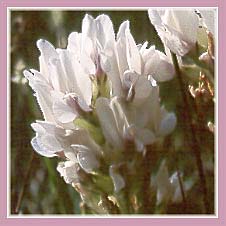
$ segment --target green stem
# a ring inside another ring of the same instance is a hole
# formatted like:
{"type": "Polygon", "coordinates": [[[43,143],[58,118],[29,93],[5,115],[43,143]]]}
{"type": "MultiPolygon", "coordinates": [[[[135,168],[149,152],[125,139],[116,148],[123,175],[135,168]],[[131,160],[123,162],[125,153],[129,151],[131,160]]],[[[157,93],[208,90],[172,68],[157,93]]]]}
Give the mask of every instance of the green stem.
{"type": "Polygon", "coordinates": [[[32,168],[33,161],[35,160],[35,156],[34,152],[32,152],[28,165],[27,170],[26,170],[22,186],[16,206],[15,211],[14,209],[14,214],[18,214],[20,210],[22,203],[25,192],[26,191],[29,180],[30,175],[32,168]]]}
{"type": "Polygon", "coordinates": [[[179,183],[179,185],[182,197],[184,208],[185,214],[187,211],[187,203],[185,194],[184,189],[184,188],[180,174],[178,167],[177,168],[177,175],[179,183]]]}
{"type": "Polygon", "coordinates": [[[182,76],[177,59],[176,55],[172,53],[172,58],[176,73],[180,87],[181,91],[182,99],[183,97],[184,106],[186,106],[186,111],[184,111],[185,117],[185,121],[188,125],[187,126],[189,127],[191,136],[191,143],[192,147],[191,147],[196,159],[196,163],[197,165],[201,188],[203,195],[203,201],[205,208],[205,212],[208,213],[210,212],[209,204],[208,199],[207,193],[206,180],[204,172],[200,149],[198,143],[198,141],[196,135],[196,131],[192,123],[192,117],[190,109],[190,105],[187,97],[185,84],[184,84],[182,76]]]}

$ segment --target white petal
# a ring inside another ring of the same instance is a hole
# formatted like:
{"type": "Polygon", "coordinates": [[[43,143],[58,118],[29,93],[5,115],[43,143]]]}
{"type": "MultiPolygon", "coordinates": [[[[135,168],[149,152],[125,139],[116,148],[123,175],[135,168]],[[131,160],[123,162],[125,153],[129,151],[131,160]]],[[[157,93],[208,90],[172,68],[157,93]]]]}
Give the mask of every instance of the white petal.
{"type": "Polygon", "coordinates": [[[124,73],[123,77],[123,81],[124,87],[131,88],[132,85],[134,88],[135,96],[133,101],[135,102],[133,103],[140,103],[146,98],[150,95],[152,86],[150,82],[145,76],[139,75],[135,72],[128,70],[124,73]]]}
{"type": "MultiPolygon", "coordinates": [[[[77,158],[80,165],[83,169],[85,171],[88,173],[92,173],[91,172],[99,167],[99,160],[98,162],[97,157],[94,152],[86,147],[87,146],[78,145],[76,146],[78,150],[77,158]]],[[[74,147],[75,149],[75,146],[74,147]]]]}
{"type": "Polygon", "coordinates": [[[139,76],[139,77],[136,83],[135,84],[135,97],[134,102],[138,101],[142,101],[148,97],[150,95],[152,87],[150,82],[147,78],[143,76],[139,76]]]}
{"type": "Polygon", "coordinates": [[[57,54],[53,45],[49,42],[43,39],[39,39],[37,42],[37,46],[41,53],[44,57],[47,63],[49,59],[52,58],[56,58],[57,56],[57,54]]]}
{"type": "Polygon", "coordinates": [[[130,25],[128,20],[126,21],[125,21],[120,25],[119,30],[117,34],[117,40],[119,40],[121,38],[125,38],[125,30],[126,32],[127,28],[128,30],[130,25]]]}
{"type": "Polygon", "coordinates": [[[40,135],[44,134],[46,130],[38,123],[32,123],[31,126],[32,128],[35,132],[40,134],[40,135]]]}
{"type": "Polygon", "coordinates": [[[131,34],[129,28],[125,30],[126,40],[126,46],[127,50],[126,55],[127,53],[127,59],[129,67],[129,69],[134,70],[136,73],[141,74],[141,57],[138,49],[132,35],[131,34]]]}
{"type": "Polygon", "coordinates": [[[99,119],[104,135],[106,139],[113,147],[118,147],[119,149],[122,145],[122,141],[117,129],[116,122],[112,111],[109,105],[109,100],[105,98],[98,98],[96,102],[96,109],[97,115],[99,119]]]}
{"type": "MultiPolygon", "coordinates": [[[[104,66],[102,62],[102,69],[104,70],[108,77],[111,83],[113,96],[123,96],[122,83],[121,84],[120,72],[117,57],[117,53],[114,47],[113,49],[112,46],[108,45],[107,45],[105,49],[105,54],[104,59],[105,57],[105,62],[104,66]],[[107,57],[107,62],[106,60],[107,57]]],[[[103,58],[101,56],[101,62],[102,60],[103,62],[103,58]]]]}
{"type": "Polygon", "coordinates": [[[118,66],[117,64],[120,74],[121,79],[123,74],[127,69],[128,71],[129,67],[126,54],[126,41],[124,37],[118,40],[116,44],[117,56],[118,66]]]}
{"type": "Polygon", "coordinates": [[[57,54],[55,49],[53,45],[47,41],[42,39],[41,39],[37,41],[37,46],[41,53],[41,56],[39,57],[40,65],[40,72],[48,77],[50,77],[48,66],[48,65],[50,58],[57,58],[57,54]]]}
{"type": "MultiPolygon", "coordinates": [[[[73,91],[82,99],[83,99],[88,106],[91,105],[92,93],[92,83],[89,76],[90,74],[85,74],[81,67],[78,63],[74,61],[73,66],[74,70],[76,73],[76,78],[77,86],[80,91],[77,92],[77,90],[73,91]]],[[[90,62],[86,62],[87,65],[90,62]]]]}
{"type": "Polygon", "coordinates": [[[159,205],[162,201],[166,202],[170,200],[172,196],[173,189],[170,183],[169,178],[168,170],[165,161],[163,161],[160,166],[160,167],[156,176],[157,192],[157,205],[159,205]]]}
{"type": "Polygon", "coordinates": [[[36,120],[36,123],[32,123],[31,125],[34,130],[38,133],[43,134],[44,132],[42,131],[45,131],[45,133],[54,134],[63,135],[65,134],[65,130],[61,127],[52,122],[36,120]]]}
{"type": "Polygon", "coordinates": [[[193,9],[189,9],[185,10],[166,10],[165,14],[163,18],[164,23],[166,24],[176,31],[182,34],[183,40],[184,40],[189,43],[195,43],[197,39],[197,32],[199,24],[199,20],[198,17],[193,9]]]}
{"type": "Polygon", "coordinates": [[[86,14],[82,22],[82,35],[89,36],[87,37],[92,37],[92,35],[95,35],[95,25],[93,17],[87,14],[86,14]]]}
{"type": "Polygon", "coordinates": [[[116,54],[117,56],[118,66],[120,74],[121,79],[124,72],[129,69],[127,57],[127,48],[125,31],[129,29],[129,21],[125,21],[120,25],[119,30],[117,36],[116,46],[117,54],[116,54]]]}
{"type": "Polygon", "coordinates": [[[137,81],[139,77],[139,76],[135,71],[131,70],[126,70],[123,75],[123,86],[127,88],[127,89],[131,87],[131,85],[134,85],[137,81]]]}
{"type": "Polygon", "coordinates": [[[173,78],[175,74],[175,71],[173,66],[169,59],[166,55],[159,51],[155,51],[157,52],[155,53],[159,55],[159,62],[156,62],[157,68],[156,66],[155,71],[152,75],[155,80],[159,82],[162,82],[167,81],[173,78]]]}
{"type": "Polygon", "coordinates": [[[148,42],[146,42],[148,41],[144,42],[143,46],[141,43],[140,46],[141,44],[140,48],[137,46],[141,55],[143,54],[143,53],[146,49],[148,45],[148,42]]]}
{"type": "Polygon", "coordinates": [[[99,146],[95,143],[93,139],[92,139],[87,131],[83,129],[76,129],[71,131],[72,133],[67,136],[67,140],[72,144],[71,146],[73,149],[74,145],[81,145],[85,146],[94,152],[95,152],[96,155],[100,155],[101,154],[101,150],[99,146]]]}
{"type": "MultiPolygon", "coordinates": [[[[183,56],[189,52],[194,46],[194,43],[189,43],[183,40],[183,39],[180,34],[176,31],[168,27],[168,31],[167,35],[165,34],[161,35],[163,43],[174,53],[179,56],[183,56]]],[[[161,34],[161,32],[158,33],[161,34]]]]}
{"type": "Polygon", "coordinates": [[[109,168],[109,174],[112,179],[114,185],[114,189],[117,194],[121,189],[123,189],[125,186],[125,181],[123,177],[118,173],[115,170],[113,165],[112,164],[109,168]]]}
{"type": "MultiPolygon", "coordinates": [[[[156,133],[156,131],[158,131],[161,118],[161,112],[159,96],[159,88],[157,85],[156,87],[152,87],[150,95],[139,108],[138,115],[143,115],[143,119],[138,117],[137,120],[139,122],[143,125],[147,127],[152,131],[156,133]],[[139,113],[140,110],[141,113],[139,113]]],[[[138,122],[137,125],[139,125],[138,122]]]]}
{"type": "Polygon", "coordinates": [[[175,129],[177,120],[175,114],[173,113],[167,113],[163,118],[161,121],[158,133],[159,133],[160,136],[165,136],[169,134],[175,129]]]}
{"type": "Polygon", "coordinates": [[[111,19],[106,15],[103,14],[99,16],[95,19],[96,27],[96,32],[97,38],[102,47],[104,48],[108,42],[113,43],[115,39],[115,33],[114,35],[113,25],[111,19]]]}
{"type": "Polygon", "coordinates": [[[68,161],[64,162],[60,162],[57,167],[57,170],[64,179],[66,183],[70,184],[74,183],[77,183],[79,181],[79,177],[77,173],[78,167],[77,163],[75,163],[71,161],[68,161]]]}
{"type": "MultiPolygon", "coordinates": [[[[96,68],[95,64],[93,60],[93,54],[94,56],[93,50],[94,52],[94,47],[91,41],[87,36],[85,39],[85,41],[83,40],[84,45],[83,45],[81,54],[80,59],[82,67],[85,73],[86,74],[91,75],[95,75],[96,73],[96,68]]],[[[76,67],[75,68],[76,70],[76,67]]]]}
{"type": "Polygon", "coordinates": [[[148,12],[149,18],[151,22],[154,26],[162,26],[162,21],[159,10],[155,10],[149,9],[148,12]]]}
{"type": "Polygon", "coordinates": [[[66,104],[67,103],[63,100],[58,99],[58,100],[55,101],[53,105],[53,111],[54,115],[58,121],[59,121],[63,123],[67,123],[71,122],[75,119],[78,114],[76,111],[66,104]]]}
{"type": "Polygon", "coordinates": [[[46,148],[38,139],[40,138],[35,137],[31,140],[31,144],[34,150],[39,154],[46,157],[52,157],[56,156],[55,152],[50,151],[48,148],[46,148]]]}
{"type": "Polygon", "coordinates": [[[72,65],[77,60],[75,57],[75,55],[66,50],[61,49],[57,49],[62,67],[63,73],[65,76],[65,78],[63,77],[62,76],[61,80],[65,79],[65,85],[67,93],[68,92],[75,92],[79,95],[81,95],[78,87],[76,78],[76,74],[72,65]]]}
{"type": "Polygon", "coordinates": [[[148,71],[152,68],[154,68],[151,70],[155,70],[156,66],[157,68],[156,63],[159,59],[159,57],[156,53],[155,46],[150,46],[150,48],[146,49],[144,49],[142,55],[142,59],[144,64],[144,75],[147,75],[151,73],[145,72],[145,70],[148,71]],[[145,66],[146,65],[151,65],[149,66],[145,66]]]}
{"type": "Polygon", "coordinates": [[[163,43],[173,52],[178,55],[183,56],[194,46],[197,39],[197,35],[199,23],[197,15],[194,12],[194,10],[189,10],[185,11],[181,10],[164,10],[160,11],[156,10],[149,10],[149,17],[151,21],[158,33],[163,43]]]}
{"type": "Polygon", "coordinates": [[[82,34],[77,32],[73,32],[69,35],[68,40],[68,44],[67,49],[72,52],[77,53],[75,54],[80,55],[81,51],[81,42],[82,34]]]}
{"type": "Polygon", "coordinates": [[[48,149],[54,152],[58,152],[62,150],[62,146],[61,145],[54,135],[50,134],[46,134],[42,136],[38,139],[40,142],[41,143],[48,149]]]}
{"type": "Polygon", "coordinates": [[[51,88],[47,83],[40,78],[39,77],[40,74],[36,73],[34,75],[31,73],[25,70],[24,72],[24,76],[29,80],[29,84],[36,93],[35,95],[37,99],[37,101],[45,119],[45,120],[54,122],[54,119],[52,109],[52,98],[50,94],[51,88]]]}
{"type": "Polygon", "coordinates": [[[108,58],[105,54],[101,53],[100,54],[100,63],[102,70],[106,73],[111,71],[111,64],[108,58]]]}
{"type": "Polygon", "coordinates": [[[181,202],[182,200],[182,196],[180,186],[178,176],[176,171],[169,179],[170,179],[170,183],[171,183],[174,189],[174,193],[172,197],[172,201],[176,203],[181,202]]]}
{"type": "Polygon", "coordinates": [[[72,161],[70,162],[76,162],[74,163],[78,162],[77,157],[77,152],[72,148],[74,147],[68,147],[70,148],[66,148],[64,151],[64,154],[68,160],[72,161]]]}
{"type": "Polygon", "coordinates": [[[110,107],[114,116],[115,121],[117,128],[118,131],[121,136],[122,136],[125,128],[129,128],[128,127],[131,121],[133,121],[134,115],[135,113],[133,107],[127,108],[129,106],[125,105],[124,99],[116,97],[113,98],[112,98],[110,103],[110,107]]]}
{"type": "Polygon", "coordinates": [[[213,8],[212,10],[207,9],[205,10],[200,10],[201,14],[203,18],[203,23],[206,28],[214,35],[215,33],[215,24],[216,12],[213,8]]]}
{"type": "Polygon", "coordinates": [[[64,70],[63,69],[61,62],[58,55],[58,57],[56,58],[51,58],[49,62],[49,70],[51,74],[50,80],[54,89],[60,92],[64,92],[69,91],[69,87],[67,85],[67,81],[68,79],[66,75],[64,70]]]}

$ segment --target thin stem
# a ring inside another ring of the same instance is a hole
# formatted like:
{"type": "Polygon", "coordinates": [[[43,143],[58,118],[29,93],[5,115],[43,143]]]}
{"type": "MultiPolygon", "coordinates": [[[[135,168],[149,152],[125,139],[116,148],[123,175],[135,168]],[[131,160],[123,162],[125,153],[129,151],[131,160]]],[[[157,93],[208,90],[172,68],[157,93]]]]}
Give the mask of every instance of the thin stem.
{"type": "Polygon", "coordinates": [[[179,183],[179,185],[182,197],[184,208],[185,213],[187,209],[187,203],[185,194],[184,189],[184,188],[180,174],[179,170],[178,169],[177,167],[177,175],[179,183]]]}
{"type": "Polygon", "coordinates": [[[22,186],[17,202],[15,210],[14,209],[14,214],[18,214],[22,203],[23,199],[27,184],[28,184],[28,182],[31,170],[32,170],[32,164],[35,158],[35,155],[33,151],[31,157],[32,158],[30,158],[27,169],[25,173],[23,182],[22,186]]]}
{"type": "Polygon", "coordinates": [[[189,129],[190,129],[192,150],[195,156],[200,180],[201,188],[203,195],[203,201],[205,208],[205,212],[208,213],[210,212],[209,204],[207,194],[206,180],[203,168],[203,165],[201,157],[201,153],[199,148],[198,141],[196,135],[196,131],[192,123],[192,119],[189,101],[188,100],[186,92],[186,88],[182,78],[182,76],[177,59],[176,55],[172,53],[172,58],[176,73],[179,83],[184,104],[186,107],[186,111],[184,111],[185,117],[185,122],[188,123],[189,129]]]}

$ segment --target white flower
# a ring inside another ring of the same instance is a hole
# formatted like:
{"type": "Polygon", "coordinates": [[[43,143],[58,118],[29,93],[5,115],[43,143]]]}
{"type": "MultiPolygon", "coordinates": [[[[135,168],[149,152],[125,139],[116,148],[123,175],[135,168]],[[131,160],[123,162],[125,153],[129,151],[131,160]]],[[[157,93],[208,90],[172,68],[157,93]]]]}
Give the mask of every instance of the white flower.
{"type": "Polygon", "coordinates": [[[79,182],[79,177],[77,173],[77,172],[79,168],[78,164],[72,161],[67,161],[63,162],[60,162],[57,167],[57,170],[64,179],[66,183],[70,184],[74,183],[74,184],[79,182]]]}
{"type": "Polygon", "coordinates": [[[55,153],[60,152],[66,147],[60,142],[61,138],[65,135],[65,130],[62,128],[52,123],[41,121],[36,121],[36,123],[32,123],[31,125],[35,132],[36,132],[36,136],[32,139],[31,144],[35,151],[41,155],[48,157],[52,157],[58,155],[55,153]]]}
{"type": "Polygon", "coordinates": [[[91,16],[87,14],[84,18],[82,22],[82,33],[72,32],[69,37],[67,49],[72,52],[76,54],[79,59],[82,63],[85,72],[91,75],[97,75],[101,74],[103,69],[108,70],[110,69],[108,67],[109,65],[105,55],[105,50],[107,46],[113,46],[115,39],[112,22],[108,16],[103,14],[99,16],[95,19],[91,16]]]}
{"type": "Polygon", "coordinates": [[[67,183],[73,183],[72,179],[76,179],[77,177],[75,169],[80,167],[88,173],[90,173],[95,169],[99,168],[99,163],[98,159],[101,154],[101,150],[99,146],[91,139],[87,131],[81,129],[73,130],[65,130],[61,127],[57,126],[52,123],[40,121],[36,121],[36,123],[32,123],[32,128],[36,131],[36,136],[32,139],[31,143],[35,151],[41,155],[48,157],[61,156],[63,152],[63,155],[67,160],[65,163],[61,162],[58,166],[58,170],[64,178],[67,183]]]}
{"type": "MultiPolygon", "coordinates": [[[[99,162],[98,158],[100,157],[99,149],[93,143],[90,145],[88,137],[82,137],[84,138],[88,138],[88,142],[85,144],[89,146],[87,146],[79,144],[74,144],[72,145],[68,148],[64,150],[65,157],[68,159],[64,162],[60,162],[57,167],[57,169],[61,176],[64,178],[65,182],[71,184],[79,182],[79,177],[78,172],[81,167],[86,173],[91,173],[96,169],[99,167],[99,162]],[[92,147],[98,149],[91,149],[92,147]]],[[[77,139],[79,138],[76,135],[77,139]]]]}
{"type": "Polygon", "coordinates": [[[112,179],[114,186],[114,191],[117,193],[122,189],[125,187],[125,181],[123,177],[117,172],[117,166],[113,165],[112,164],[109,168],[109,174],[112,179]]]}
{"type": "MultiPolygon", "coordinates": [[[[87,146],[79,144],[74,144],[70,146],[70,148],[65,149],[65,156],[68,160],[64,162],[60,162],[57,167],[57,169],[61,176],[64,177],[65,182],[70,184],[79,182],[79,179],[78,172],[81,167],[85,172],[90,173],[91,173],[96,169],[99,167],[99,163],[98,158],[100,156],[99,149],[91,149],[92,147],[97,148],[95,145],[91,144],[91,146],[89,146],[90,144],[88,139],[87,146]]],[[[86,138],[90,139],[88,137],[84,137],[82,138],[86,138]]]]}
{"type": "Polygon", "coordinates": [[[201,25],[204,27],[214,35],[215,35],[215,23],[214,25],[215,21],[216,12],[215,10],[211,10],[207,9],[205,10],[199,10],[199,11],[197,10],[201,17],[201,25]]]}
{"type": "Polygon", "coordinates": [[[53,157],[59,155],[63,150],[64,155],[68,160],[81,163],[80,159],[83,159],[83,164],[80,164],[82,168],[86,168],[81,165],[84,165],[84,161],[87,161],[88,166],[90,163],[93,167],[90,168],[97,168],[98,163],[92,163],[90,159],[94,159],[96,155],[97,156],[101,156],[101,148],[95,143],[86,130],[82,129],[66,130],[59,126],[57,126],[53,123],[44,121],[36,121],[36,123],[32,123],[32,127],[36,133],[36,136],[32,139],[31,143],[35,151],[44,156],[49,157],[53,157]],[[89,153],[87,152],[89,149],[89,153]]]}
{"type": "Polygon", "coordinates": [[[40,72],[33,70],[24,72],[25,77],[29,80],[29,83],[35,92],[38,102],[43,113],[45,120],[55,122],[59,124],[72,122],[75,117],[79,115],[78,109],[79,107],[83,110],[89,110],[89,106],[91,103],[92,92],[91,87],[91,82],[88,74],[85,73],[80,63],[71,52],[64,50],[57,50],[48,42],[44,40],[38,40],[37,45],[41,53],[40,60],[40,72]]]}
{"type": "Polygon", "coordinates": [[[40,64],[40,72],[33,70],[24,72],[25,77],[29,80],[29,83],[35,92],[37,99],[44,116],[45,120],[58,123],[59,124],[65,126],[79,116],[82,111],[90,111],[90,108],[92,96],[92,87],[90,75],[97,75],[102,72],[102,65],[106,69],[107,65],[107,61],[104,55],[105,45],[114,46],[114,36],[113,27],[108,16],[102,15],[94,20],[91,16],[86,15],[83,21],[82,28],[82,33],[78,33],[74,32],[69,36],[67,49],[56,49],[47,41],[42,39],[37,42],[38,49],[40,50],[41,54],[39,58],[40,64]]]}
{"type": "Polygon", "coordinates": [[[99,168],[99,163],[98,159],[99,155],[97,154],[99,154],[97,150],[90,149],[90,148],[84,145],[72,145],[73,150],[76,154],[76,158],[81,168],[88,173],[92,173],[93,170],[99,168]]]}
{"type": "Polygon", "coordinates": [[[199,25],[199,19],[197,15],[194,10],[151,10],[150,8],[148,12],[151,22],[155,27],[162,41],[171,51],[180,56],[184,55],[195,45],[197,37],[197,33],[199,25]]]}
{"type": "Polygon", "coordinates": [[[213,10],[205,10],[207,11],[201,10],[200,12],[194,9],[180,10],[174,10],[170,9],[164,10],[155,10],[149,9],[148,12],[151,23],[153,24],[156,30],[164,45],[168,48],[174,53],[179,56],[183,56],[189,52],[194,46],[197,41],[204,35],[202,31],[201,26],[205,27],[212,32],[213,32],[214,19],[214,15],[213,10]],[[202,35],[199,35],[201,31],[202,35]]]}
{"type": "MultiPolygon", "coordinates": [[[[43,39],[36,42],[41,54],[39,58],[40,66],[40,72],[33,69],[23,72],[33,90],[43,114],[45,121],[38,121],[31,126],[37,134],[31,143],[34,149],[40,154],[47,157],[63,156],[65,161],[58,164],[57,169],[64,178],[67,183],[77,183],[79,179],[78,170],[91,174],[98,169],[107,150],[124,150],[126,142],[133,143],[137,151],[143,151],[146,145],[152,144],[159,138],[172,132],[176,124],[176,116],[172,113],[168,113],[164,108],[160,106],[158,82],[166,81],[174,77],[174,69],[168,57],[153,46],[147,48],[147,42],[142,45],[137,45],[131,34],[128,21],[121,24],[116,39],[112,23],[109,17],[105,15],[100,15],[95,19],[87,14],[83,20],[81,33],[74,32],[69,35],[67,49],[55,49],[53,45],[43,39]],[[108,99],[104,97],[96,97],[94,89],[95,82],[103,81],[99,78],[108,78],[111,84],[111,97],[108,99]],[[98,132],[101,126],[104,137],[98,132]],[[104,145],[105,140],[108,145],[104,145]]],[[[124,179],[117,170],[115,163],[109,162],[109,174],[113,181],[115,192],[120,191],[125,185],[124,179]]]]}
{"type": "MultiPolygon", "coordinates": [[[[155,179],[154,183],[157,188],[157,205],[161,204],[163,202],[167,203],[167,202],[171,201],[175,203],[182,202],[182,196],[178,175],[177,171],[170,176],[169,177],[168,169],[166,165],[166,161],[164,159],[161,164],[155,179]]],[[[184,192],[187,192],[192,187],[193,183],[194,182],[188,181],[184,182],[183,181],[183,186],[184,192]]]]}
{"type": "Polygon", "coordinates": [[[157,51],[153,45],[147,49],[147,41],[142,45],[136,45],[135,41],[130,31],[129,23],[130,22],[126,21],[121,24],[117,35],[115,47],[113,50],[111,45],[111,47],[107,48],[107,52],[111,70],[107,72],[107,74],[112,82],[113,91],[113,95],[122,96],[120,97],[127,96],[131,86],[133,86],[135,95],[135,100],[137,99],[141,100],[149,95],[151,87],[150,83],[148,80],[151,75],[154,79],[159,82],[166,81],[172,79],[174,75],[174,70],[173,66],[167,56],[159,51],[157,51]]]}
{"type": "Polygon", "coordinates": [[[172,113],[168,113],[164,108],[160,108],[160,105],[158,97],[158,88],[156,87],[148,98],[142,104],[138,106],[131,103],[125,102],[122,98],[118,97],[114,97],[111,101],[105,98],[98,98],[96,102],[96,110],[101,126],[103,132],[105,137],[109,144],[116,148],[123,148],[124,142],[126,140],[130,140],[135,142],[136,147],[138,151],[142,151],[145,145],[148,145],[154,143],[158,137],[166,136],[173,131],[176,125],[176,116],[172,113]]]}
{"type": "Polygon", "coordinates": [[[145,76],[147,78],[148,75],[152,75],[156,81],[166,81],[170,79],[174,76],[174,70],[172,65],[165,54],[160,52],[155,49],[155,46],[151,46],[147,49],[148,42],[146,42],[142,45],[137,46],[133,37],[130,31],[129,23],[130,22],[126,21],[121,24],[117,37],[116,45],[118,53],[118,61],[121,77],[127,70],[136,72],[137,74],[145,76]],[[123,45],[125,49],[122,48],[123,45]]]}
{"type": "Polygon", "coordinates": [[[158,205],[163,202],[167,202],[166,203],[172,198],[174,190],[172,185],[170,182],[169,178],[168,169],[164,160],[161,164],[155,179],[155,181],[157,189],[157,205],[158,205]]]}
{"type": "Polygon", "coordinates": [[[148,97],[152,89],[151,80],[164,81],[171,79],[175,73],[172,65],[166,55],[156,50],[154,46],[147,49],[147,43],[141,46],[137,46],[131,34],[128,21],[121,24],[116,41],[112,23],[109,17],[105,15],[101,15],[94,19],[90,16],[86,15],[82,23],[82,33],[73,32],[69,36],[67,49],[55,49],[53,45],[42,39],[37,42],[37,46],[41,53],[39,58],[40,66],[40,72],[32,69],[24,72],[25,77],[29,80],[29,83],[35,92],[37,99],[46,121],[53,122],[65,128],[74,129],[73,121],[84,112],[91,111],[92,89],[92,82],[89,76],[100,76],[107,75],[111,81],[112,89],[112,94],[132,99],[137,103],[148,97]]]}

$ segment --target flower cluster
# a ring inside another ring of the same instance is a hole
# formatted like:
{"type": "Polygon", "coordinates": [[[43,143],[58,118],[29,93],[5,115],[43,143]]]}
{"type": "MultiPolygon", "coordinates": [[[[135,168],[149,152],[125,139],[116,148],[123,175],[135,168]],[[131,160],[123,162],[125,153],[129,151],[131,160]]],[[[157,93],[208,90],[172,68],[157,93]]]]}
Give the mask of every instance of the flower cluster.
{"type": "MultiPolygon", "coordinates": [[[[80,194],[84,203],[96,213],[118,213],[118,209],[125,213],[129,213],[129,207],[124,205],[126,192],[133,184],[129,178],[133,171],[139,170],[139,166],[146,157],[146,153],[174,130],[177,122],[175,114],[166,110],[161,104],[159,94],[159,83],[171,80],[176,74],[169,50],[180,57],[185,55],[194,47],[200,32],[200,22],[212,32],[212,28],[208,26],[209,21],[204,17],[199,17],[198,13],[193,11],[149,10],[149,15],[151,22],[155,27],[166,49],[166,54],[145,42],[141,44],[136,43],[131,33],[129,21],[123,22],[120,26],[117,34],[115,34],[111,20],[107,15],[101,15],[94,19],[91,15],[86,15],[83,20],[81,33],[74,32],[69,35],[67,49],[56,49],[51,43],[42,39],[37,41],[37,46],[41,54],[39,58],[40,70],[25,70],[24,74],[35,93],[36,98],[44,117],[44,121],[38,120],[31,125],[36,134],[31,143],[35,151],[44,156],[49,157],[57,156],[63,160],[58,164],[57,170],[67,183],[72,184],[80,194]]],[[[174,174],[170,178],[163,162],[155,179],[157,190],[157,204],[161,203],[166,197],[176,200],[181,200],[178,180],[174,174]],[[166,193],[170,190],[170,195],[166,193]]],[[[138,176],[137,180],[142,180],[138,176]]]]}

